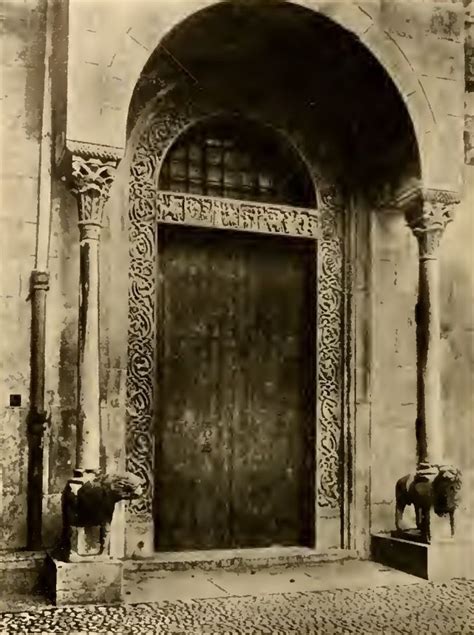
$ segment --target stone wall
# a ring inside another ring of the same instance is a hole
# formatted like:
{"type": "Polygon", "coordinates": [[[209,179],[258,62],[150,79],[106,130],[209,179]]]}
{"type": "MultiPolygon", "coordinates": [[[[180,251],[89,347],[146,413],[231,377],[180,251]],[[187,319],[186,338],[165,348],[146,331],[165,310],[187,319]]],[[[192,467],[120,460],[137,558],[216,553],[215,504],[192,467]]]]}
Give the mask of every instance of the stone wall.
{"type": "Polygon", "coordinates": [[[0,143],[0,316],[1,333],[0,344],[0,550],[25,546],[26,532],[27,439],[26,430],[26,416],[29,404],[30,306],[28,301],[30,273],[35,261],[38,181],[43,88],[44,32],[44,8],[41,0],[28,0],[24,2],[2,2],[1,12],[1,60],[0,143]],[[21,401],[21,405],[9,405],[13,394],[21,401]]]}
{"type": "Polygon", "coordinates": [[[441,381],[443,406],[442,419],[446,457],[462,468],[464,481],[463,502],[470,519],[474,522],[474,324],[474,254],[473,250],[474,232],[474,165],[465,165],[465,197],[455,216],[454,221],[446,230],[442,247],[440,262],[441,271],[441,381]]]}
{"type": "Polygon", "coordinates": [[[393,509],[394,487],[397,478],[413,470],[416,464],[415,426],[416,412],[416,375],[415,306],[417,295],[418,255],[416,239],[406,225],[403,215],[389,212],[385,215],[378,213],[373,215],[373,288],[372,339],[373,343],[372,372],[372,434],[371,447],[372,481],[371,495],[372,511],[372,530],[388,529],[392,527],[394,515],[393,509]]]}
{"type": "Polygon", "coordinates": [[[55,543],[61,526],[60,509],[61,494],[68,478],[72,476],[75,457],[77,391],[77,358],[79,266],[79,235],[75,200],[64,184],[53,179],[49,269],[50,273],[50,287],[47,300],[46,331],[46,371],[45,375],[47,408],[51,416],[50,426],[45,436],[44,471],[43,537],[46,547],[55,543]]]}

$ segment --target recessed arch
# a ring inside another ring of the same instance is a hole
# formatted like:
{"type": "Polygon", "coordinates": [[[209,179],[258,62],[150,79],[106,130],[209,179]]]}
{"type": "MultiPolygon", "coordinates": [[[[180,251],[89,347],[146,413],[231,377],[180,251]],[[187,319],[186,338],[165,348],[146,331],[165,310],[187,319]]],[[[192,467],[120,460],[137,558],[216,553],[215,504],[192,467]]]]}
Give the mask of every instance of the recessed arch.
{"type": "Polygon", "coordinates": [[[398,88],[387,71],[362,40],[336,21],[300,3],[276,0],[268,3],[218,2],[196,11],[172,27],[149,58],[135,87],[128,115],[128,135],[133,128],[143,108],[159,91],[177,83],[187,84],[195,91],[212,95],[216,108],[229,109],[234,93],[238,90],[239,108],[245,113],[247,105],[258,109],[259,102],[269,95],[284,108],[292,101],[299,106],[308,131],[321,137],[320,142],[324,152],[331,148],[332,156],[323,159],[331,162],[351,187],[364,181],[376,187],[389,182],[396,190],[404,180],[422,179],[422,168],[416,131],[410,114],[398,88]],[[223,81],[228,94],[218,94],[223,81]]]}
{"type": "MultiPolygon", "coordinates": [[[[419,152],[413,125],[394,84],[375,58],[352,36],[326,18],[306,9],[297,9],[291,25],[253,4],[240,5],[238,17],[231,13],[225,29],[220,14],[209,15],[218,9],[206,9],[168,35],[150,58],[132,101],[129,118],[131,171],[129,220],[130,224],[129,351],[128,394],[130,444],[126,454],[131,468],[149,479],[147,499],[131,509],[148,523],[151,515],[153,462],[152,448],[155,389],[153,384],[154,352],[156,334],[154,269],[156,260],[155,230],[157,198],[162,205],[156,181],[164,158],[178,138],[207,117],[228,113],[259,119],[287,136],[312,168],[313,176],[324,192],[332,185],[337,196],[325,193],[325,202],[319,210],[327,231],[319,246],[321,256],[318,283],[320,358],[318,420],[321,449],[318,456],[318,503],[322,519],[332,533],[336,524],[343,535],[341,475],[340,440],[345,423],[341,408],[345,369],[341,342],[344,335],[344,297],[345,245],[341,226],[346,224],[349,208],[343,204],[333,205],[339,194],[388,183],[394,187],[407,178],[420,176],[419,152]],[[238,35],[254,22],[255,32],[266,34],[250,47],[240,46],[238,35]],[[269,55],[286,33],[290,33],[292,45],[279,55],[269,55]],[[306,82],[308,61],[318,50],[314,42],[320,44],[315,73],[306,82]],[[372,94],[359,99],[358,82],[373,83],[372,94]],[[149,445],[147,456],[136,444],[136,438],[149,445]],[[349,65],[358,68],[355,78],[348,75],[349,65]],[[216,51],[209,50],[209,40],[215,44],[216,51]],[[178,53],[179,64],[169,56],[178,53]]],[[[187,203],[178,197],[167,198],[169,217],[175,222],[187,203]]],[[[295,3],[276,3],[284,12],[295,3]]],[[[234,4],[226,2],[215,5],[228,10],[234,4]]],[[[206,211],[197,203],[191,212],[206,211]]]]}
{"type": "MultiPolygon", "coordinates": [[[[191,93],[169,90],[159,96],[134,133],[129,192],[129,230],[130,252],[127,398],[128,427],[127,462],[131,471],[141,475],[147,484],[146,495],[130,507],[132,513],[131,533],[134,526],[150,535],[153,480],[153,427],[155,407],[160,398],[153,381],[155,364],[156,316],[156,219],[163,213],[173,222],[180,222],[182,205],[187,203],[180,194],[161,193],[157,187],[157,177],[164,155],[182,133],[204,118],[209,105],[201,93],[201,101],[191,93]]],[[[246,206],[244,220],[235,222],[236,200],[215,206],[221,219],[211,220],[211,226],[231,230],[235,228],[274,233],[278,224],[282,233],[295,231],[300,236],[307,236],[307,221],[312,226],[315,219],[320,234],[317,284],[320,307],[319,319],[321,327],[318,331],[320,358],[318,382],[318,435],[322,450],[318,459],[318,505],[322,511],[319,522],[338,525],[339,489],[339,437],[341,430],[342,359],[341,354],[343,283],[343,250],[342,229],[345,211],[336,189],[329,186],[321,174],[318,191],[318,208],[309,215],[307,210],[261,204],[256,217],[264,222],[261,229],[248,229],[253,205],[246,206]]],[[[189,196],[189,211],[194,218],[199,211],[200,197],[189,196]]],[[[206,199],[201,209],[205,216],[209,210],[210,199],[206,199]]]]}

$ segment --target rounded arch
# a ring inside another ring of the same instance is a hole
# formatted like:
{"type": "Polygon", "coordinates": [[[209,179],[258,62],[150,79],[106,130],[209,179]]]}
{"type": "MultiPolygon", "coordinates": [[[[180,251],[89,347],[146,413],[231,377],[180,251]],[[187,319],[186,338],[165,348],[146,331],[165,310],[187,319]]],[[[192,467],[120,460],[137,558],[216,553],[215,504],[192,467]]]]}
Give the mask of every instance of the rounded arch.
{"type": "MultiPolygon", "coordinates": [[[[181,87],[164,91],[149,104],[131,135],[128,230],[129,238],[128,352],[127,397],[128,428],[127,463],[131,471],[140,475],[145,481],[145,496],[129,506],[132,514],[148,524],[151,515],[153,495],[153,415],[157,397],[154,383],[156,324],[156,272],[157,250],[156,231],[157,211],[165,222],[182,222],[184,196],[160,192],[157,186],[157,178],[164,156],[183,132],[192,128],[195,123],[217,113],[203,93],[196,94],[181,87]],[[137,439],[144,439],[138,448],[137,439]]],[[[321,206],[309,215],[316,220],[320,231],[320,255],[317,266],[320,328],[318,336],[325,346],[321,348],[318,382],[319,436],[323,448],[321,452],[318,481],[318,506],[327,509],[339,509],[339,437],[341,428],[340,405],[341,389],[339,367],[342,363],[341,352],[343,281],[342,225],[345,211],[337,194],[315,164],[312,173],[317,183],[321,206]]],[[[263,204],[259,208],[265,218],[269,233],[274,232],[276,206],[263,204]]],[[[309,165],[310,158],[304,147],[304,139],[291,136],[293,146],[309,165]]],[[[230,206],[230,212],[218,227],[231,229],[243,226],[236,223],[230,206]]],[[[290,213],[308,219],[306,210],[286,208],[290,213]]],[[[271,129],[284,129],[283,121],[271,129]]],[[[193,209],[193,215],[201,209],[198,204],[193,209]]]]}
{"type": "MultiPolygon", "coordinates": [[[[312,168],[313,178],[325,188],[329,185],[353,186],[364,180],[372,181],[378,163],[382,163],[381,182],[395,165],[394,180],[404,177],[407,164],[417,175],[419,168],[418,147],[410,118],[393,83],[380,65],[355,38],[325,17],[301,7],[292,16],[291,24],[268,13],[261,4],[218,2],[173,29],[148,61],[136,90],[130,111],[128,152],[132,155],[129,214],[130,259],[127,403],[130,435],[127,460],[132,470],[147,478],[147,497],[132,506],[135,512],[150,516],[153,485],[152,452],[143,453],[133,440],[143,437],[151,448],[153,441],[152,425],[155,399],[153,377],[156,332],[155,297],[157,178],[164,156],[182,132],[207,115],[230,112],[251,115],[285,132],[312,168]],[[265,34],[264,38],[248,38],[251,46],[238,46],[242,22],[265,34]],[[219,35],[222,15],[213,13],[219,6],[226,10],[238,6],[237,17],[230,12],[228,25],[219,35]],[[356,82],[374,78],[373,94],[360,97],[356,82]],[[355,53],[358,74],[347,87],[347,65],[355,53]],[[319,48],[320,53],[313,77],[307,78],[308,60],[319,48]],[[278,45],[289,28],[294,45],[289,52],[278,45]],[[383,124],[393,110],[395,126],[388,132],[383,124]],[[270,59],[273,65],[271,78],[267,71],[270,59]],[[269,57],[270,49],[282,54],[269,57]],[[216,66],[216,56],[226,62],[216,66]],[[218,52],[209,49],[209,41],[218,52]]],[[[321,222],[325,236],[321,242],[318,288],[320,306],[321,374],[318,379],[320,440],[324,448],[321,452],[318,481],[318,505],[336,511],[341,501],[338,480],[341,421],[341,340],[343,329],[343,240],[336,227],[346,217],[343,209],[334,210],[331,203],[322,207],[321,222]]],[[[170,198],[168,213],[177,217],[184,208],[181,201],[170,198]]],[[[273,5],[286,11],[296,3],[279,2],[273,5]]]]}
{"type": "MultiPolygon", "coordinates": [[[[274,101],[288,102],[288,93],[293,93],[302,105],[306,118],[311,107],[319,116],[319,130],[314,127],[314,134],[326,133],[325,147],[338,147],[339,156],[330,158],[334,164],[341,163],[341,155],[353,155],[352,164],[343,166],[346,176],[352,173],[359,179],[374,180],[373,174],[385,163],[380,181],[421,178],[423,170],[419,150],[417,130],[399,87],[369,45],[378,39],[373,36],[369,43],[354,34],[354,20],[350,10],[328,17],[305,1],[273,0],[266,4],[225,0],[217,2],[208,2],[173,23],[145,65],[134,89],[128,115],[128,136],[134,127],[146,104],[157,95],[155,91],[183,83],[202,93],[214,91],[218,83],[227,80],[230,93],[236,85],[247,103],[259,102],[258,90],[272,94],[274,101]],[[251,59],[261,71],[263,86],[257,86],[250,80],[243,85],[240,77],[235,81],[238,65],[252,69],[251,59]],[[263,69],[272,57],[268,52],[291,49],[288,65],[280,60],[280,67],[263,69]],[[358,172],[361,159],[365,162],[374,157],[369,166],[358,172]],[[247,44],[241,40],[241,33],[248,33],[247,44]],[[305,52],[298,57],[297,47],[305,52]],[[289,43],[281,44],[287,34],[289,43]],[[272,71],[277,79],[268,79],[272,71]],[[404,174],[392,174],[398,169],[404,174]],[[252,38],[252,31],[260,37],[252,38]],[[346,92],[340,87],[347,84],[346,92]]],[[[219,95],[214,98],[217,106],[226,99],[219,95]]]]}

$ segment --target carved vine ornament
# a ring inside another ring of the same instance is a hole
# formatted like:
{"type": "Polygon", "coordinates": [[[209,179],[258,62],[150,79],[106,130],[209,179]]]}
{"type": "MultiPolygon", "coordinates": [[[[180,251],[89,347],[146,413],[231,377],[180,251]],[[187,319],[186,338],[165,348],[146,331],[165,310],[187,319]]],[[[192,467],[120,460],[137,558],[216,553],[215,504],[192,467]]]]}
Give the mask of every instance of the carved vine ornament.
{"type": "Polygon", "coordinates": [[[141,132],[136,144],[131,166],[129,210],[130,253],[127,397],[127,469],[143,478],[145,491],[143,497],[131,502],[130,512],[149,522],[152,515],[154,472],[154,422],[159,397],[155,389],[157,320],[155,263],[157,258],[156,223],[161,222],[204,225],[214,227],[312,237],[318,239],[318,278],[317,282],[318,304],[318,332],[317,423],[317,499],[319,507],[337,510],[341,501],[339,480],[341,453],[340,443],[342,419],[342,359],[343,255],[342,225],[344,210],[333,187],[321,192],[319,209],[311,210],[269,205],[255,205],[245,202],[160,192],[157,186],[160,166],[168,148],[181,132],[205,114],[199,106],[174,99],[168,92],[159,104],[156,114],[141,132]]]}

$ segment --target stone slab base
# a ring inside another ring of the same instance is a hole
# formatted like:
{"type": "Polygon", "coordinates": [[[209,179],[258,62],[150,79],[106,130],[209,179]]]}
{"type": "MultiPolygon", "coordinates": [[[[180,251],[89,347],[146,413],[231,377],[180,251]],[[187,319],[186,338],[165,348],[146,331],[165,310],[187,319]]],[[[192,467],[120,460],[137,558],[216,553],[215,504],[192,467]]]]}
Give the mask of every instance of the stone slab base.
{"type": "Polygon", "coordinates": [[[299,565],[306,565],[357,558],[356,552],[339,549],[329,550],[323,553],[304,547],[271,547],[265,548],[222,550],[209,550],[174,552],[156,552],[152,557],[131,559],[126,562],[126,570],[155,571],[163,570],[170,571],[183,571],[191,569],[212,570],[218,569],[233,570],[256,570],[274,566],[293,567],[299,565]]]}
{"type": "Polygon", "coordinates": [[[12,595],[28,595],[41,593],[39,580],[45,557],[45,552],[9,551],[11,552],[0,552],[0,587],[2,599],[7,596],[12,595]]]}
{"type": "Polygon", "coordinates": [[[61,562],[47,555],[45,563],[44,574],[45,589],[48,596],[57,606],[89,604],[116,604],[121,602],[123,598],[123,562],[116,560],[93,559],[85,562],[61,562]]]}
{"type": "Polygon", "coordinates": [[[371,536],[371,559],[385,565],[428,580],[438,581],[459,577],[468,577],[472,576],[473,545],[471,541],[464,541],[450,540],[427,544],[401,538],[392,535],[388,533],[380,533],[371,536]]]}
{"type": "Polygon", "coordinates": [[[422,539],[420,531],[416,530],[395,530],[390,532],[391,537],[395,538],[399,538],[405,540],[418,543],[426,543],[426,541],[422,539]]]}

